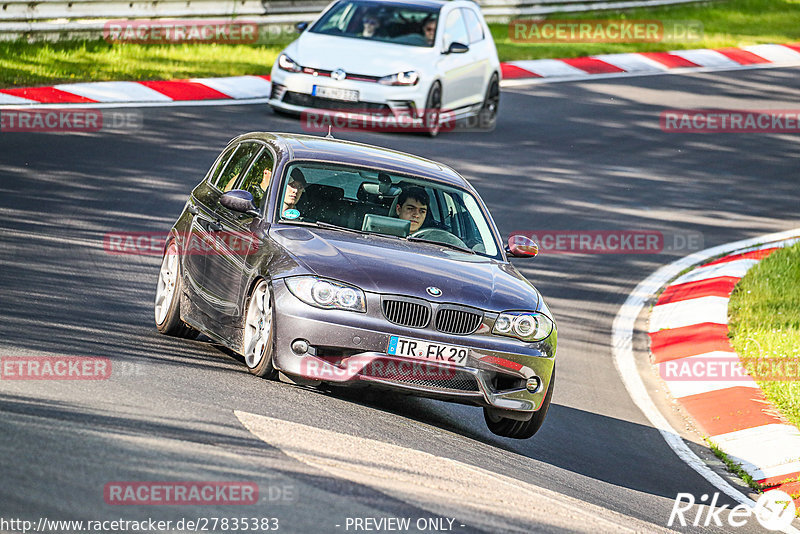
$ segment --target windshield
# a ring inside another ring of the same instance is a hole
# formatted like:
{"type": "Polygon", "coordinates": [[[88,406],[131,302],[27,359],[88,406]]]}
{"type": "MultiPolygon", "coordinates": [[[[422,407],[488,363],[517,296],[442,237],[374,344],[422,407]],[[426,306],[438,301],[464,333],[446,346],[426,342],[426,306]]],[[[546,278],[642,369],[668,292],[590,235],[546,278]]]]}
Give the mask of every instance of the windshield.
{"type": "Polygon", "coordinates": [[[288,166],[282,182],[277,212],[280,222],[311,224],[354,231],[436,243],[467,252],[500,259],[499,249],[489,223],[482,212],[479,201],[469,192],[429,180],[375,170],[319,162],[297,162],[288,166]]]}
{"type": "Polygon", "coordinates": [[[379,41],[411,46],[432,47],[434,42],[438,13],[438,8],[409,5],[396,5],[365,1],[340,1],[329,10],[313,25],[309,31],[322,34],[379,41]]]}

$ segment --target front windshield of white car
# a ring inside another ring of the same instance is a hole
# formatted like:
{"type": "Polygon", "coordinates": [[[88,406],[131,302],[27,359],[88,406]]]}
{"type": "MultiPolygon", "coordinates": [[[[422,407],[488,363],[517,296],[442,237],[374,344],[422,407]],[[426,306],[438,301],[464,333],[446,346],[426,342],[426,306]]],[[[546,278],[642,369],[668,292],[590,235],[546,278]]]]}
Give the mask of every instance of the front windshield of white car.
{"type": "Polygon", "coordinates": [[[276,211],[280,222],[317,226],[336,230],[380,235],[441,245],[468,253],[500,259],[500,250],[479,200],[467,191],[431,180],[372,169],[317,162],[296,162],[287,167],[282,182],[276,211]]]}
{"type": "Polygon", "coordinates": [[[395,5],[382,2],[358,1],[340,1],[325,13],[309,30],[314,33],[362,39],[420,47],[433,47],[439,13],[438,8],[400,4],[395,5]]]}

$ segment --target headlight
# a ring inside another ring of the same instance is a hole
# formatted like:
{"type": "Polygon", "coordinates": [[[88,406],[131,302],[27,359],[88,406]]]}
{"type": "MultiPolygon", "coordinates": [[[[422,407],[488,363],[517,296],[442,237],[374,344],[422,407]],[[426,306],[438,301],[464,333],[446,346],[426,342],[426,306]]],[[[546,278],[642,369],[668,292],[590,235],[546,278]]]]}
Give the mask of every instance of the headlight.
{"type": "Polygon", "coordinates": [[[298,65],[295,61],[285,54],[280,54],[278,61],[278,65],[281,69],[292,72],[302,72],[302,67],[298,65]]]}
{"type": "Polygon", "coordinates": [[[338,309],[361,312],[366,312],[365,295],[361,289],[338,282],[311,276],[288,277],[285,281],[290,292],[306,304],[325,309],[338,309]]]}
{"type": "Polygon", "coordinates": [[[419,80],[419,75],[417,71],[408,71],[382,77],[377,82],[384,85],[403,86],[412,86],[417,84],[419,80]]]}
{"type": "Polygon", "coordinates": [[[498,335],[512,337],[529,342],[540,341],[548,337],[554,329],[554,323],[550,318],[542,313],[538,312],[503,312],[496,318],[492,333],[498,335]]]}

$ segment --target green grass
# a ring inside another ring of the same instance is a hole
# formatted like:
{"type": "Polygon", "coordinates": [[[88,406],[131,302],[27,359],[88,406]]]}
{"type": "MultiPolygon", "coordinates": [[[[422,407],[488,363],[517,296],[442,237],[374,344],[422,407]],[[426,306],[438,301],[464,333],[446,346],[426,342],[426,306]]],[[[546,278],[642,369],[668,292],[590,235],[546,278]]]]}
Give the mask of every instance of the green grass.
{"type": "MultiPolygon", "coordinates": [[[[38,42],[30,43],[24,41],[0,42],[0,87],[45,85],[62,82],[113,80],[149,80],[223,76],[250,74],[268,74],[278,52],[297,36],[292,32],[282,32],[256,44],[194,44],[172,45],[110,44],[101,39],[89,41],[38,42]]],[[[641,51],[663,51],[688,48],[739,46],[761,43],[800,42],[800,0],[720,0],[716,2],[618,12],[574,13],[549,15],[549,19],[602,19],[691,20],[700,21],[704,27],[704,40],[691,42],[537,44],[511,42],[507,24],[495,23],[490,25],[502,61],[525,59],[575,57],[594,54],[641,51]]]]}
{"type": "Polygon", "coordinates": [[[639,52],[702,48],[717,48],[731,46],[742,46],[765,43],[791,43],[800,41],[800,0],[722,0],[716,2],[614,12],[574,13],[559,15],[548,15],[547,19],[611,19],[677,21],[696,20],[703,24],[703,39],[699,41],[642,43],[576,43],[538,44],[514,42],[509,38],[508,24],[492,24],[491,29],[502,61],[526,59],[577,57],[605,53],[639,52]]]}
{"type": "Polygon", "coordinates": [[[734,349],[746,361],[751,358],[776,359],[796,362],[792,371],[787,366],[782,373],[797,377],[793,380],[757,381],[767,397],[791,423],[800,427],[800,242],[790,247],[777,251],[754,266],[737,285],[729,302],[729,333],[734,349]]]}
{"type": "Polygon", "coordinates": [[[761,485],[757,482],[743,469],[741,464],[733,461],[728,455],[713,442],[706,438],[706,441],[714,454],[727,466],[728,470],[737,476],[749,486],[750,488],[759,493],[763,492],[768,486],[761,485]]]}

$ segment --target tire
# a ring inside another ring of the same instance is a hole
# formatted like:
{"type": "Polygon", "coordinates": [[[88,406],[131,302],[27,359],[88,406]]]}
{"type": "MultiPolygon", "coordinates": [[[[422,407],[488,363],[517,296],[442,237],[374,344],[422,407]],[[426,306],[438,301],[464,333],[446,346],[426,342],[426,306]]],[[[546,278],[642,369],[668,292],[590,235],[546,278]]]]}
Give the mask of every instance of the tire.
{"type": "Polygon", "coordinates": [[[544,421],[551,402],[555,381],[555,369],[554,367],[550,383],[541,407],[529,420],[525,421],[502,417],[497,417],[490,414],[486,408],[484,408],[484,417],[489,430],[496,435],[517,439],[527,439],[533,436],[541,427],[544,421]]]}
{"type": "Polygon", "coordinates": [[[499,79],[497,73],[493,74],[487,87],[482,107],[479,113],[479,124],[481,128],[488,129],[493,129],[496,124],[497,115],[499,108],[500,96],[499,79]]]}
{"type": "Polygon", "coordinates": [[[155,323],[158,330],[161,334],[190,339],[194,339],[199,335],[198,331],[185,324],[181,319],[180,312],[180,302],[182,290],[182,278],[180,274],[180,258],[177,244],[173,239],[167,246],[161,265],[157,285],[154,306],[155,323]]]}
{"type": "Polygon", "coordinates": [[[440,83],[437,81],[432,85],[427,98],[423,117],[425,132],[431,137],[435,137],[439,134],[440,128],[441,100],[442,89],[440,83]]]}
{"type": "Polygon", "coordinates": [[[242,355],[244,356],[246,365],[251,373],[262,378],[275,379],[278,374],[273,365],[274,339],[274,320],[273,301],[270,287],[267,281],[262,279],[254,287],[247,301],[247,311],[244,319],[242,345],[242,355]]]}

